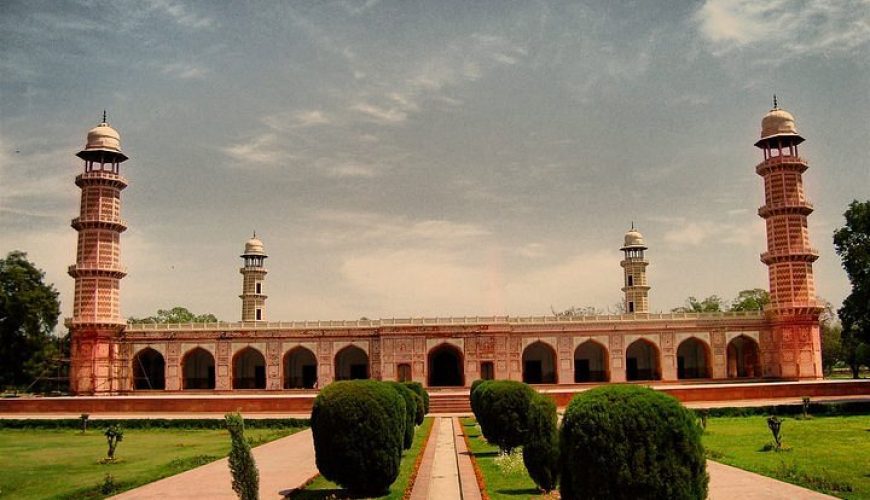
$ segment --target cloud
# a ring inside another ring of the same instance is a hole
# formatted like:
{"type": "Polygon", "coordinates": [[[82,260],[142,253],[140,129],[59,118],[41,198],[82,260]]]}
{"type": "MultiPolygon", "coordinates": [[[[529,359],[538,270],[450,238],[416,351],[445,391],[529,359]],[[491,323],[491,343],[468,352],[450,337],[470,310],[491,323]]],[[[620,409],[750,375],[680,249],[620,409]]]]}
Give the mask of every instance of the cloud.
{"type": "Polygon", "coordinates": [[[248,141],[221,149],[226,154],[243,164],[248,164],[271,165],[292,158],[292,155],[279,147],[277,137],[274,133],[267,133],[253,138],[248,141]]]}
{"type": "Polygon", "coordinates": [[[311,110],[307,111],[297,112],[295,117],[299,126],[305,127],[317,125],[321,125],[330,123],[330,119],[325,114],[325,113],[319,110],[311,110]]]}
{"type": "Polygon", "coordinates": [[[708,244],[726,244],[744,247],[751,247],[757,245],[760,241],[764,241],[764,224],[760,219],[750,224],[716,223],[707,221],[703,222],[687,222],[683,220],[674,223],[679,226],[665,232],[664,237],[665,242],[681,247],[688,246],[700,246],[708,244]]]}
{"type": "Polygon", "coordinates": [[[408,115],[405,111],[397,107],[385,108],[364,102],[360,102],[352,105],[349,109],[357,111],[370,121],[383,124],[397,124],[403,122],[407,119],[408,115]]]}
{"type": "Polygon", "coordinates": [[[350,178],[354,177],[359,178],[371,178],[380,175],[374,167],[353,162],[332,166],[325,169],[326,175],[330,177],[339,178],[350,178]]]}
{"type": "Polygon", "coordinates": [[[164,65],[161,69],[161,72],[165,75],[184,80],[193,79],[202,79],[209,71],[205,68],[194,64],[184,63],[172,63],[164,65]]]}
{"type": "Polygon", "coordinates": [[[147,3],[152,10],[163,14],[174,20],[178,24],[187,27],[197,29],[210,28],[214,27],[218,24],[211,17],[202,16],[189,12],[185,6],[179,3],[168,0],[148,0],[147,3]]]}
{"type": "Polygon", "coordinates": [[[694,19],[702,36],[712,44],[714,54],[723,54],[738,49],[758,50],[765,53],[764,62],[777,63],[794,57],[819,54],[827,55],[857,53],[864,50],[870,41],[870,4],[865,0],[777,0],[760,2],[752,0],[708,0],[696,11],[694,19]]]}

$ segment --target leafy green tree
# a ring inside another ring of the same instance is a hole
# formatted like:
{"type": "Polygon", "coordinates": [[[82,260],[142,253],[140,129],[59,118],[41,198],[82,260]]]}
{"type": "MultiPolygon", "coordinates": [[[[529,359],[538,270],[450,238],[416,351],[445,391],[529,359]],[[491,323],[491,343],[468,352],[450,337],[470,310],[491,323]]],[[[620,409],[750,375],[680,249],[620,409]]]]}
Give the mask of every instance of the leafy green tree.
{"type": "Polygon", "coordinates": [[[727,305],[723,299],[714,294],[702,300],[698,300],[695,296],[691,296],[686,299],[686,305],[672,309],[672,312],[687,312],[691,313],[716,312],[727,310],[727,305]]]}
{"type": "Polygon", "coordinates": [[[852,285],[851,293],[845,300],[838,312],[842,325],[842,343],[846,359],[852,370],[853,377],[858,378],[860,364],[857,354],[859,346],[863,343],[870,344],[870,200],[863,202],[854,200],[843,215],[846,221],[844,226],[835,231],[833,239],[837,254],[841,257],[843,266],[852,285]]]}
{"type": "Polygon", "coordinates": [[[44,284],[44,272],[27,260],[26,252],[12,251],[4,259],[0,259],[0,386],[23,386],[39,376],[45,368],[45,364],[51,360],[57,339],[52,334],[60,314],[60,305],[57,292],[52,284],[44,284]]]}
{"type": "Polygon", "coordinates": [[[761,311],[770,301],[769,292],[763,289],[757,288],[739,291],[737,296],[732,302],[730,309],[732,311],[761,311]]]}
{"type": "Polygon", "coordinates": [[[210,323],[219,322],[215,315],[209,313],[198,315],[194,314],[184,307],[178,306],[171,309],[159,309],[156,316],[150,316],[143,318],[129,317],[128,321],[133,324],[158,324],[181,323],[210,323]]]}

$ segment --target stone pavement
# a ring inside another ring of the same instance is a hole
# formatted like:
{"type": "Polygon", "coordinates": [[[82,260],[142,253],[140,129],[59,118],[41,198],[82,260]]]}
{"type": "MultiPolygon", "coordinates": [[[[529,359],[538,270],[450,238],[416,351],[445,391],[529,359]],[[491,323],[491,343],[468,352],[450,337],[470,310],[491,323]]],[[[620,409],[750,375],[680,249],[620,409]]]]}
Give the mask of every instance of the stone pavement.
{"type": "MultiPolygon", "coordinates": [[[[254,448],[253,453],[260,474],[260,499],[284,498],[280,492],[300,487],[317,474],[311,429],[308,429],[254,448]]],[[[149,484],[123,493],[113,498],[120,499],[190,499],[199,498],[236,500],[237,496],[232,489],[228,464],[226,458],[149,484]]]]}
{"type": "Polygon", "coordinates": [[[831,499],[835,498],[787,483],[753,473],[744,470],[708,460],[707,465],[708,473],[710,477],[709,496],[710,500],[729,500],[733,499],[748,500],[804,500],[831,499]]]}

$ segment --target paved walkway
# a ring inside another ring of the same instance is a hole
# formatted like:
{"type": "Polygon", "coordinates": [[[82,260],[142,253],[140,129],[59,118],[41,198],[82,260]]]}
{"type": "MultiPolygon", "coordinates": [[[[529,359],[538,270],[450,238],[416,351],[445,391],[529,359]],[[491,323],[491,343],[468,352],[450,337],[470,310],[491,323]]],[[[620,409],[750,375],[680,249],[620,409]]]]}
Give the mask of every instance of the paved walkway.
{"type": "MultiPolygon", "coordinates": [[[[252,449],[260,475],[260,499],[283,498],[282,491],[289,490],[302,486],[317,473],[311,429],[308,429],[252,449]]],[[[199,498],[237,500],[231,486],[231,478],[226,458],[212,463],[175,475],[123,493],[113,498],[120,499],[190,499],[199,498]]]]}
{"type": "Polygon", "coordinates": [[[707,467],[710,478],[709,489],[709,499],[714,500],[729,500],[733,499],[748,500],[803,500],[832,499],[836,498],[787,483],[712,461],[707,461],[707,467]]]}

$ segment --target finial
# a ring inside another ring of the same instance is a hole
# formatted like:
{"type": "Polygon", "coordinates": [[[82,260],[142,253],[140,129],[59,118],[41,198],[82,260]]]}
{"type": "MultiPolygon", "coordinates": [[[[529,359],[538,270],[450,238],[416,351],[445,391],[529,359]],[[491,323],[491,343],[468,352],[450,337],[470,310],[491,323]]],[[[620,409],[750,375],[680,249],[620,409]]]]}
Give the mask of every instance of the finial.
{"type": "Polygon", "coordinates": [[[776,94],[773,94],[773,107],[774,109],[778,109],[777,97],[776,94]]]}
{"type": "Polygon", "coordinates": [[[102,123],[108,123],[106,122],[107,116],[106,116],[107,114],[105,108],[103,111],[102,119],[102,123]]]}
{"type": "Polygon", "coordinates": [[[631,230],[634,230],[635,228],[634,223],[635,222],[631,221],[631,230]]]}
{"type": "Polygon", "coordinates": [[[256,230],[253,230],[253,238],[256,238],[256,230]]]}

